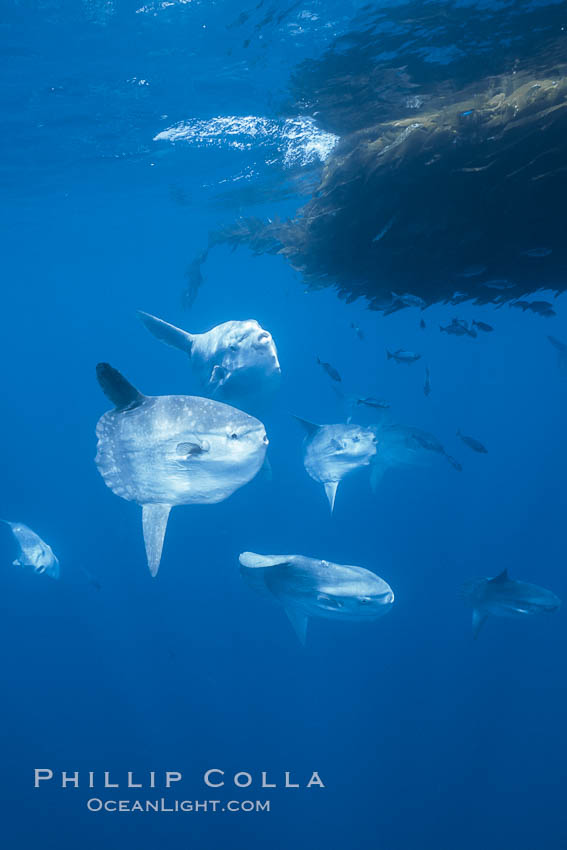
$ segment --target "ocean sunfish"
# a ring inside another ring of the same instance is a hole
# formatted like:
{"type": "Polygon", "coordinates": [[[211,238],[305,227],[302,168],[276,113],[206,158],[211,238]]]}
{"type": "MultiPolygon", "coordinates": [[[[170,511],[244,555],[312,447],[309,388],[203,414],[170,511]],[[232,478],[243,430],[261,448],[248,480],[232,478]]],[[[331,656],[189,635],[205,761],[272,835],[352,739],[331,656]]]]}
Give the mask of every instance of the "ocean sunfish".
{"type": "Polygon", "coordinates": [[[462,466],[458,461],[446,452],[445,448],[434,435],[415,427],[395,424],[389,424],[384,426],[377,426],[378,450],[372,465],[370,480],[372,489],[376,492],[378,485],[387,469],[399,467],[427,466],[433,461],[435,456],[443,457],[455,470],[462,471],[462,466]]]}
{"type": "Polygon", "coordinates": [[[260,326],[256,320],[230,321],[217,325],[207,332],[199,334],[189,333],[140,310],[139,315],[143,323],[154,336],[169,345],[179,349],[188,355],[204,392],[210,396],[234,397],[262,392],[275,385],[281,373],[276,346],[271,334],[260,326]]]}
{"type": "Polygon", "coordinates": [[[304,466],[310,477],[317,482],[323,484],[332,513],[339,483],[347,474],[364,466],[368,466],[377,451],[375,430],[371,427],[365,427],[355,424],[317,425],[294,416],[300,422],[307,432],[304,444],[304,466]]]}
{"type": "Polygon", "coordinates": [[[347,621],[365,621],[377,619],[389,611],[394,601],[394,593],[388,584],[371,571],[356,566],[342,565],[298,555],[263,555],[247,552],[239,556],[242,577],[251,587],[272,594],[284,608],[301,643],[305,644],[308,621],[310,617],[316,617],[347,621]]]}
{"type": "Polygon", "coordinates": [[[518,618],[557,611],[561,604],[561,600],[551,591],[533,584],[510,579],[507,569],[495,577],[471,580],[464,585],[462,595],[471,601],[473,608],[473,635],[475,639],[487,617],[491,614],[497,616],[518,618]]]}
{"type": "Polygon", "coordinates": [[[117,495],[142,505],[143,529],[148,565],[153,576],[157,575],[170,509],[176,505],[219,503],[254,478],[264,463],[268,441],[264,426],[259,420],[228,405],[214,400],[189,396],[144,396],[110,365],[102,363],[97,366],[97,377],[104,392],[115,405],[115,409],[104,414],[97,423],[96,432],[98,440],[95,462],[107,486],[117,495]]]}
{"type": "Polygon", "coordinates": [[[55,579],[59,579],[60,571],[59,561],[48,544],[44,541],[32,530],[21,522],[11,522],[4,520],[11,530],[20,548],[18,556],[13,562],[13,566],[31,566],[38,575],[44,573],[55,579]]]}

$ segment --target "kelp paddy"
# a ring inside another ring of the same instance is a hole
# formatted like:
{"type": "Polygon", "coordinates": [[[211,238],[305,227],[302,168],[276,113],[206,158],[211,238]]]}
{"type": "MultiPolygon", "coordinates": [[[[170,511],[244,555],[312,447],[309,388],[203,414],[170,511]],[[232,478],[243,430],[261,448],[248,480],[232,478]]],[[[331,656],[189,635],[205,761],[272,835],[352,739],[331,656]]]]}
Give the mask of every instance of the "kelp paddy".
{"type": "MultiPolygon", "coordinates": [[[[365,297],[369,308],[389,313],[407,306],[473,300],[478,304],[514,302],[539,290],[564,291],[567,279],[567,248],[564,236],[564,199],[567,193],[567,67],[563,37],[549,36],[559,30],[553,10],[545,9],[545,20],[533,19],[535,34],[518,41],[513,32],[514,16],[508,17],[509,31],[493,34],[504,41],[495,61],[486,18],[469,10],[470,53],[482,53],[482,40],[475,28],[482,21],[488,60],[473,62],[478,77],[479,67],[487,75],[473,80],[470,59],[458,44],[443,49],[456,60],[433,63],[430,56],[417,56],[433,49],[439,17],[417,19],[410,30],[400,8],[398,41],[405,36],[405,52],[389,51],[388,62],[375,57],[380,28],[353,45],[337,45],[321,59],[307,63],[295,74],[293,110],[310,111],[322,128],[340,135],[340,141],[327,157],[311,199],[289,220],[242,218],[212,234],[207,248],[195,262],[188,293],[191,302],[201,281],[201,267],[211,247],[221,244],[246,245],[255,253],[281,254],[310,288],[334,287],[346,302],[365,297]]],[[[454,9],[445,35],[455,37],[455,16],[464,11],[454,9]]],[[[395,44],[381,38],[382,55],[395,44]]],[[[464,19],[459,18],[459,37],[465,38],[464,19]]]]}

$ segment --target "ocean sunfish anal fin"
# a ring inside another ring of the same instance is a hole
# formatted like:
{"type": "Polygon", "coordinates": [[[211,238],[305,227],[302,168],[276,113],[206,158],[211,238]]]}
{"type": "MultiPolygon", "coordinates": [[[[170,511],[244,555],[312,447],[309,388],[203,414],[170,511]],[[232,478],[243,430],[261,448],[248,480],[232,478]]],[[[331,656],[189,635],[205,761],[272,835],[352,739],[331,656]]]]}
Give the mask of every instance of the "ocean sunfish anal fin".
{"type": "Polygon", "coordinates": [[[266,453],[263,464],[261,468],[261,473],[267,481],[271,482],[273,479],[273,472],[271,464],[267,453],[266,453]]]}
{"type": "Polygon", "coordinates": [[[305,646],[308,622],[308,616],[302,612],[292,607],[285,607],[285,611],[302,646],[305,646]]]}
{"type": "Polygon", "coordinates": [[[330,505],[331,513],[333,512],[334,508],[336,494],[339,482],[335,481],[330,482],[326,482],[324,485],[326,495],[330,505]]]}
{"type": "Polygon", "coordinates": [[[372,463],[370,474],[370,484],[372,492],[376,493],[378,489],[383,477],[386,470],[386,467],[382,464],[376,461],[377,462],[372,463]]]}
{"type": "Polygon", "coordinates": [[[129,408],[133,408],[141,404],[144,400],[145,396],[129,383],[121,373],[107,363],[98,363],[96,369],[97,379],[104,393],[112,402],[118,410],[129,408]]]}
{"type": "Polygon", "coordinates": [[[172,506],[164,504],[147,504],[142,506],[143,533],[146,551],[148,565],[152,576],[156,577],[160,564],[164,539],[169,515],[172,506]]]}
{"type": "Polygon", "coordinates": [[[152,315],[138,310],[139,317],[148,330],[158,339],[171,346],[179,349],[190,355],[192,350],[193,338],[191,334],[176,327],[152,315]]]}
{"type": "Polygon", "coordinates": [[[476,609],[473,610],[472,620],[473,638],[476,639],[488,615],[476,609]]]}

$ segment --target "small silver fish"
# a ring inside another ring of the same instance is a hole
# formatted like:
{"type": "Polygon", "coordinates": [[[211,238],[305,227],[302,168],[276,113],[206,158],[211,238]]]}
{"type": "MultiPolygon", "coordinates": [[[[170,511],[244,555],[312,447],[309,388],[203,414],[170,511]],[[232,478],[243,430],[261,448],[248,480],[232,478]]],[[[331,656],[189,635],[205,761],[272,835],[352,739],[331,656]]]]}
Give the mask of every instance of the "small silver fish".
{"type": "Polygon", "coordinates": [[[454,318],[448,326],[440,326],[440,331],[452,335],[463,336],[467,335],[475,339],[477,335],[474,328],[470,327],[465,320],[454,318]]]}
{"type": "Polygon", "coordinates": [[[403,300],[399,298],[394,298],[390,303],[390,304],[383,309],[383,315],[386,316],[390,315],[398,311],[403,309],[407,306],[403,300]]]}
{"type": "Polygon", "coordinates": [[[342,379],[339,373],[330,363],[321,361],[319,357],[317,357],[317,362],[324,370],[328,374],[330,378],[336,382],[341,382],[342,379]]]}
{"type": "Polygon", "coordinates": [[[548,247],[539,246],[541,247],[536,247],[523,251],[521,255],[533,258],[544,258],[552,254],[552,249],[548,247]]]}
{"type": "Polygon", "coordinates": [[[482,285],[487,288],[496,290],[503,291],[515,288],[516,284],[506,279],[494,279],[487,281],[483,282],[482,285]]]}
{"type": "Polygon", "coordinates": [[[482,443],[476,439],[470,436],[463,434],[459,429],[456,433],[465,444],[474,451],[478,453],[488,453],[488,451],[482,443]]]}
{"type": "Polygon", "coordinates": [[[491,325],[486,323],[482,321],[473,320],[472,323],[473,326],[486,333],[492,332],[495,329],[491,325]]]}
{"type": "Polygon", "coordinates": [[[393,216],[383,227],[374,237],[372,241],[374,242],[378,242],[388,233],[392,226],[395,220],[396,216],[393,216]]]}
{"type": "Polygon", "coordinates": [[[425,371],[425,381],[423,390],[426,397],[430,395],[431,391],[430,370],[428,366],[426,366],[425,371]]]}
{"type": "Polygon", "coordinates": [[[427,305],[423,298],[409,293],[398,294],[392,291],[392,296],[400,300],[405,306],[412,307],[417,307],[422,309],[427,305]]]}
{"type": "Polygon", "coordinates": [[[359,340],[364,340],[364,333],[356,323],[352,322],[351,322],[350,326],[354,331],[359,340]]]}
{"type": "Polygon", "coordinates": [[[356,398],[356,405],[358,406],[362,405],[368,407],[376,409],[390,409],[390,404],[384,400],[379,399],[375,397],[370,396],[362,398],[356,398]]]}
{"type": "Polygon", "coordinates": [[[512,303],[510,306],[520,308],[524,313],[528,310],[544,317],[551,317],[556,315],[551,304],[546,301],[534,301],[530,302],[523,300],[519,300],[512,303]]]}
{"type": "Polygon", "coordinates": [[[387,360],[394,359],[396,363],[401,363],[410,364],[417,361],[421,358],[421,354],[415,353],[414,352],[401,349],[396,350],[398,351],[392,352],[386,349],[387,360]]]}
{"type": "Polygon", "coordinates": [[[465,278],[469,278],[476,277],[481,275],[485,272],[487,267],[481,264],[471,265],[467,267],[460,273],[459,272],[459,276],[465,278]]]}

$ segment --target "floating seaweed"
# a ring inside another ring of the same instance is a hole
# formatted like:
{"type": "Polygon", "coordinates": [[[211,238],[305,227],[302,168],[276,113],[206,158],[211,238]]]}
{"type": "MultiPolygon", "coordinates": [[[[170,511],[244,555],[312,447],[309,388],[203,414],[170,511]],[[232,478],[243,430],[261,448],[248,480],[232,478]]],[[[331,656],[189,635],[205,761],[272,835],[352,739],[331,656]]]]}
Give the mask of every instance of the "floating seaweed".
{"type": "MultiPolygon", "coordinates": [[[[477,304],[513,302],[540,289],[562,292],[567,283],[567,244],[564,238],[564,200],[567,195],[567,72],[562,41],[553,41],[546,32],[536,45],[529,40],[514,48],[523,61],[506,70],[472,81],[471,66],[461,54],[449,68],[439,62],[418,88],[414,83],[419,52],[433,49],[436,19],[405,22],[402,15],[396,35],[398,41],[420,25],[424,29],[405,66],[386,67],[374,57],[367,43],[344,45],[304,71],[303,87],[295,80],[296,92],[324,127],[341,134],[341,141],[328,156],[311,199],[290,219],[265,221],[243,218],[211,236],[209,245],[246,245],[255,253],[281,254],[310,288],[334,287],[345,302],[366,298],[370,309],[390,313],[411,305],[411,298],[418,298],[423,307],[440,302],[458,303],[473,299],[477,304]]],[[[503,57],[492,50],[485,69],[510,65],[511,49],[503,57]]],[[[458,20],[448,28],[452,38],[464,23],[458,20]]],[[[474,49],[481,50],[482,39],[477,33],[474,49]]]]}
{"type": "Polygon", "coordinates": [[[212,244],[248,245],[255,253],[279,253],[314,289],[333,285],[347,302],[365,296],[371,309],[390,312],[408,305],[392,293],[404,291],[420,298],[426,304],[474,299],[478,303],[510,301],[541,288],[558,289],[567,278],[567,261],[562,204],[567,192],[567,76],[533,80],[494,80],[490,91],[435,108],[431,104],[417,116],[376,125],[345,138],[327,160],[317,192],[293,219],[263,223],[256,219],[239,219],[234,225],[211,236],[212,244]],[[550,248],[538,256],[525,257],[526,246],[543,243],[550,248]],[[512,287],[497,290],[485,284],[496,279],[515,281],[512,287]]]}

